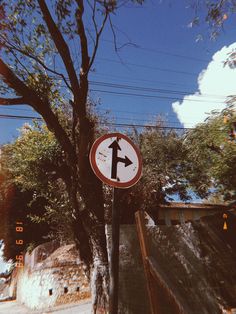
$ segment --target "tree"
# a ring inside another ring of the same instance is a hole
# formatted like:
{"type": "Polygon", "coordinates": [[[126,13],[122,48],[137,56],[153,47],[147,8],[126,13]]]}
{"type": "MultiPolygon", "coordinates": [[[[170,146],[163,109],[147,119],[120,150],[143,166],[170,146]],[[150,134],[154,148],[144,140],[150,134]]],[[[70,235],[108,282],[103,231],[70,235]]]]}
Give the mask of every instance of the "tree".
{"type": "MultiPolygon", "coordinates": [[[[235,109],[235,96],[229,95],[227,102],[228,107],[220,113],[213,112],[212,116],[208,119],[207,123],[199,125],[194,131],[190,133],[187,141],[193,151],[189,153],[199,166],[200,174],[199,178],[205,178],[205,183],[199,180],[198,188],[202,189],[203,195],[210,194],[211,199],[213,190],[215,193],[213,199],[226,201],[235,200],[235,154],[235,128],[236,124],[235,109]],[[226,116],[229,116],[228,122],[223,125],[223,121],[226,116]]],[[[228,0],[219,0],[215,1],[207,0],[200,0],[198,1],[191,1],[191,6],[195,11],[195,17],[190,24],[191,26],[198,25],[205,22],[208,24],[211,38],[216,39],[224,28],[226,21],[234,15],[236,11],[236,2],[228,0]]],[[[235,69],[236,65],[236,55],[235,50],[232,50],[223,64],[228,65],[231,69],[235,69]]],[[[196,182],[192,185],[197,187],[196,182]]]]}
{"type": "Polygon", "coordinates": [[[189,185],[185,177],[185,171],[186,163],[185,159],[186,149],[183,140],[183,136],[179,135],[173,131],[167,131],[160,128],[163,127],[163,123],[158,123],[156,128],[151,129],[147,128],[140,136],[140,147],[143,157],[143,163],[144,169],[142,178],[146,196],[145,199],[149,199],[150,203],[146,205],[150,207],[157,206],[154,204],[164,203],[173,200],[173,195],[177,196],[184,201],[191,199],[188,192],[189,185]],[[151,198],[147,196],[151,193],[151,198]]]}
{"type": "Polygon", "coordinates": [[[9,184],[7,177],[5,176],[3,181],[0,182],[0,206],[1,210],[0,214],[1,222],[0,238],[4,244],[3,248],[4,258],[11,261],[16,262],[16,256],[21,254],[21,252],[31,249],[40,244],[45,242],[45,238],[49,231],[48,223],[42,222],[39,225],[32,221],[29,217],[32,213],[39,216],[42,211],[43,202],[37,202],[32,208],[28,205],[32,198],[32,194],[29,190],[23,192],[13,184],[9,184]],[[16,233],[16,227],[20,227],[19,226],[24,228],[24,232],[20,233],[16,233]],[[23,243],[16,244],[16,240],[22,240],[23,243]]]}
{"type": "Polygon", "coordinates": [[[71,229],[73,213],[65,189],[65,185],[58,174],[56,170],[60,169],[59,172],[63,172],[63,160],[60,148],[53,134],[43,125],[37,125],[36,122],[34,126],[25,125],[22,127],[20,136],[16,139],[14,143],[2,146],[1,163],[2,172],[5,173],[5,177],[0,183],[0,192],[2,196],[2,213],[6,212],[9,219],[3,220],[3,227],[7,224],[10,236],[3,235],[5,246],[5,250],[9,251],[8,257],[14,260],[15,256],[14,252],[10,248],[9,242],[12,237],[15,243],[15,232],[14,232],[16,221],[22,221],[25,227],[24,234],[25,238],[24,243],[24,249],[28,246],[37,245],[51,238],[66,242],[71,241],[73,237],[71,229]],[[8,190],[13,191],[10,198],[8,190]],[[5,202],[7,206],[3,206],[5,202]],[[33,228],[35,232],[32,232],[33,228]]]}
{"type": "MultiPolygon", "coordinates": [[[[235,13],[236,5],[235,1],[227,0],[189,0],[189,5],[194,11],[194,17],[189,26],[196,26],[200,24],[205,23],[209,26],[210,36],[211,39],[216,39],[224,28],[225,22],[235,13]]],[[[202,37],[200,34],[199,36],[200,40],[202,37]]],[[[234,58],[235,60],[235,55],[234,58]]]]}
{"type": "Polygon", "coordinates": [[[188,159],[192,160],[192,166],[197,167],[198,171],[193,168],[189,174],[188,178],[192,185],[194,187],[203,192],[203,195],[215,194],[218,198],[222,196],[225,201],[236,201],[236,142],[235,133],[232,134],[234,123],[236,119],[235,107],[231,106],[219,113],[215,112],[208,118],[206,122],[198,125],[194,130],[190,131],[186,138],[185,143],[188,148],[188,159]]]}
{"type": "MultiPolygon", "coordinates": [[[[53,134],[47,128],[44,124],[38,125],[36,122],[33,127],[27,124],[22,127],[20,136],[13,143],[2,146],[2,167],[9,175],[6,181],[15,186],[23,192],[28,192],[31,196],[29,203],[31,210],[29,214],[33,221],[40,223],[45,222],[49,225],[52,237],[65,241],[71,238],[72,218],[74,215],[74,211],[70,204],[66,190],[63,182],[58,174],[64,171],[65,164],[62,152],[53,134]],[[37,213],[37,208],[41,208],[41,212],[37,213]]],[[[172,195],[179,196],[180,200],[189,200],[189,186],[185,177],[186,161],[185,163],[186,148],[183,142],[183,137],[174,132],[162,129],[163,123],[159,122],[152,128],[147,128],[141,132],[135,132],[129,135],[140,149],[143,157],[143,176],[137,186],[126,190],[120,191],[118,204],[121,208],[121,212],[125,208],[123,215],[124,220],[134,220],[134,213],[138,208],[142,208],[146,210],[155,209],[158,204],[167,202],[172,199],[172,195]]],[[[105,206],[108,212],[111,212],[111,189],[107,187],[105,190],[105,206]]],[[[109,222],[109,213],[106,216],[109,222]]],[[[97,132],[101,133],[102,129],[97,132]]]]}
{"type": "MultiPolygon", "coordinates": [[[[43,0],[24,1],[18,0],[13,2],[1,1],[1,33],[0,38],[1,53],[0,66],[2,98],[0,100],[1,105],[14,105],[27,104],[42,116],[49,130],[53,132],[60,146],[65,162],[66,171],[59,172],[60,177],[64,181],[70,202],[75,211],[74,228],[75,238],[80,249],[81,256],[87,265],[91,266],[92,276],[92,289],[94,312],[98,312],[98,308],[106,308],[108,295],[108,262],[106,246],[104,219],[104,200],[102,184],[94,175],[90,167],[88,157],[90,148],[95,138],[94,122],[90,118],[87,108],[88,90],[89,85],[88,76],[94,62],[102,33],[106,24],[110,25],[113,32],[112,15],[118,7],[118,2],[112,1],[55,0],[47,3],[43,0]],[[64,104],[69,105],[70,120],[66,128],[61,122],[59,113],[64,104]],[[72,51],[70,43],[74,40],[78,43],[76,51],[72,51]],[[88,37],[92,36],[93,50],[89,49],[88,37]],[[83,16],[86,10],[88,18],[85,22],[83,16]],[[78,75],[76,70],[77,65],[80,69],[78,75]],[[89,30],[93,24],[93,33],[89,30]]],[[[141,4],[143,0],[139,0],[135,2],[141,4]]]]}
{"type": "MultiPolygon", "coordinates": [[[[202,197],[206,195],[194,182],[194,180],[190,175],[192,168],[196,171],[195,179],[198,183],[206,178],[198,178],[201,169],[196,165],[192,165],[192,160],[187,158],[188,150],[185,140],[185,135],[176,133],[172,130],[167,130],[162,121],[157,121],[152,127],[148,127],[140,132],[133,132],[128,135],[137,145],[140,149],[142,157],[143,171],[141,179],[136,185],[129,189],[119,191],[119,201],[116,205],[120,207],[121,217],[121,222],[130,223],[134,222],[134,214],[137,209],[145,210],[151,214],[156,211],[158,205],[165,204],[178,198],[183,201],[188,201],[192,199],[193,189],[198,196],[202,197]]],[[[108,206],[108,199],[106,201],[108,206]]]]}

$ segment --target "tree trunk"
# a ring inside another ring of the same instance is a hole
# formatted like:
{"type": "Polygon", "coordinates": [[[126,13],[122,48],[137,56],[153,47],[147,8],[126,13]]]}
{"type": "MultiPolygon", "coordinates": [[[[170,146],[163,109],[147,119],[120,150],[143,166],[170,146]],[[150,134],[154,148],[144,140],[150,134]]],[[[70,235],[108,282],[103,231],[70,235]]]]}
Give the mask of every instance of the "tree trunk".
{"type": "Polygon", "coordinates": [[[85,263],[88,268],[90,277],[90,283],[92,299],[92,314],[108,313],[109,301],[109,269],[107,249],[104,219],[100,222],[94,213],[99,205],[96,198],[93,197],[93,201],[87,196],[85,209],[80,213],[75,222],[75,237],[82,261],[85,263]],[[90,211],[86,208],[90,204],[90,211]]]}
{"type": "MultiPolygon", "coordinates": [[[[96,244],[93,248],[93,264],[91,268],[91,273],[90,282],[91,286],[92,304],[92,314],[105,314],[109,313],[109,268],[107,259],[107,255],[101,247],[99,247],[96,244]],[[105,253],[105,257],[104,254],[105,253]]],[[[97,243],[97,238],[96,241],[97,243]]]]}
{"type": "Polygon", "coordinates": [[[89,162],[89,154],[90,148],[94,141],[95,133],[94,123],[90,121],[88,117],[84,117],[80,122],[79,134],[77,143],[78,147],[78,175],[80,183],[79,193],[83,200],[85,207],[85,209],[80,213],[83,225],[88,237],[91,255],[90,276],[93,314],[108,313],[109,299],[109,270],[107,248],[105,230],[104,207],[104,199],[102,182],[94,175],[89,162]]]}

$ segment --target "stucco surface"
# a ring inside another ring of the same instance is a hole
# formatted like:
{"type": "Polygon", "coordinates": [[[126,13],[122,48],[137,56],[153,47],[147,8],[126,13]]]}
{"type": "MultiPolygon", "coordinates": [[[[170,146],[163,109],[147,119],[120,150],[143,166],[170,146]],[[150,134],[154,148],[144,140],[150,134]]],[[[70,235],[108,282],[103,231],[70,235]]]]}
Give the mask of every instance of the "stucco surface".
{"type": "MultiPolygon", "coordinates": [[[[228,214],[227,224],[229,229],[223,231],[223,225],[224,221],[220,212],[216,214],[204,217],[196,221],[186,223],[181,225],[169,226],[157,226],[153,225],[147,227],[148,240],[151,250],[151,254],[156,262],[158,272],[165,282],[167,287],[175,294],[184,308],[187,314],[213,314],[228,313],[226,310],[236,309],[236,218],[235,211],[231,210],[228,214]]],[[[119,314],[143,314],[150,313],[149,304],[140,252],[140,248],[135,225],[122,225],[120,233],[120,265],[119,288],[119,314]]],[[[163,313],[174,314],[173,309],[169,307],[168,293],[163,293],[162,288],[157,284],[157,298],[163,313]]],[[[109,242],[111,246],[111,228],[108,226],[107,231],[109,242]]]]}

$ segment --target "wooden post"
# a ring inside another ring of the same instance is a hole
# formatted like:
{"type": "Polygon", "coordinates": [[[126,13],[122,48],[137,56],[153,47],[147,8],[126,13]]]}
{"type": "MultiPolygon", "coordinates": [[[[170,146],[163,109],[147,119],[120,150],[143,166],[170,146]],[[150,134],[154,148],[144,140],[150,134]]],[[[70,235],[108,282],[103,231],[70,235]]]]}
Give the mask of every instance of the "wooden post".
{"type": "Polygon", "coordinates": [[[150,249],[147,237],[146,229],[145,224],[145,216],[144,211],[137,211],[135,214],[137,229],[140,245],[142,258],[144,267],[144,271],[146,279],[148,295],[149,297],[149,301],[151,310],[151,314],[161,314],[160,309],[157,302],[157,297],[156,291],[152,277],[149,267],[149,265],[147,260],[150,255],[150,249]]]}
{"type": "Polygon", "coordinates": [[[119,248],[120,226],[120,215],[118,206],[116,204],[117,194],[118,190],[115,188],[113,188],[113,196],[112,217],[112,240],[111,251],[110,272],[110,277],[109,298],[109,309],[110,309],[109,313],[112,314],[117,314],[118,312],[118,297],[119,275],[119,248]]]}
{"type": "Polygon", "coordinates": [[[166,277],[166,276],[161,275],[160,269],[159,269],[158,265],[155,260],[152,256],[151,256],[147,258],[147,262],[149,266],[149,270],[154,279],[159,285],[159,286],[163,291],[166,296],[166,300],[163,300],[165,303],[167,299],[169,304],[172,308],[171,313],[185,314],[191,312],[191,309],[188,308],[184,301],[179,294],[177,290],[176,292],[173,287],[166,277]]]}

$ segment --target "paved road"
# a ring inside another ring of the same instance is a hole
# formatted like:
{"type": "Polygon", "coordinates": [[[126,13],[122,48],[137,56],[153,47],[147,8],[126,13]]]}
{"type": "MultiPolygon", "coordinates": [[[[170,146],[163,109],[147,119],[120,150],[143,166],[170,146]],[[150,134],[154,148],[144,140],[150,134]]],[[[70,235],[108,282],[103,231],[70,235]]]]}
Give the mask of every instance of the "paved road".
{"type": "Polygon", "coordinates": [[[15,301],[9,301],[5,302],[0,302],[0,314],[49,314],[53,313],[58,314],[90,314],[91,312],[91,303],[89,302],[85,302],[78,305],[78,304],[57,307],[51,310],[38,311],[34,311],[30,310],[24,306],[15,301]]]}

